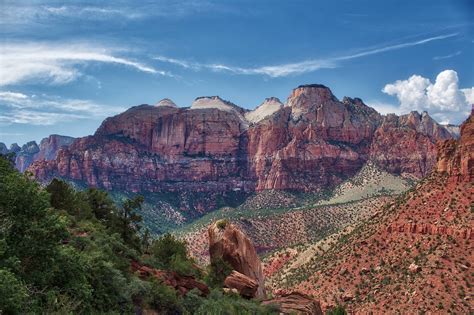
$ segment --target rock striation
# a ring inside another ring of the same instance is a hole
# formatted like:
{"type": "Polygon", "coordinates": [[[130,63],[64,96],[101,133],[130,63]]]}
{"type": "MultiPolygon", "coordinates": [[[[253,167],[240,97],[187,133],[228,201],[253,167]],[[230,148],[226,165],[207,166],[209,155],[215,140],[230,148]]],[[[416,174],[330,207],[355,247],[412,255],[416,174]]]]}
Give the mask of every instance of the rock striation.
{"type": "MultiPolygon", "coordinates": [[[[164,99],[154,106],[148,105],[136,106],[103,122],[94,135],[78,139],[66,148],[59,151],[55,159],[34,162],[28,169],[40,180],[45,181],[58,177],[109,190],[138,192],[193,193],[218,195],[239,192],[248,193],[270,189],[279,190],[314,191],[335,186],[353,175],[370,159],[388,172],[420,178],[429,173],[436,162],[436,141],[451,139],[451,134],[425,113],[420,114],[416,112],[401,116],[392,115],[382,116],[358,98],[345,97],[340,102],[325,85],[301,85],[292,91],[284,106],[277,98],[267,98],[256,110],[248,111],[216,96],[197,98],[189,108],[179,108],[170,99],[164,99]]],[[[217,205],[217,196],[213,201],[199,202],[199,208],[210,209],[217,205]]],[[[26,160],[20,164],[24,168],[31,162],[26,160]]]]}
{"type": "Polygon", "coordinates": [[[379,128],[375,131],[370,150],[370,159],[374,161],[378,166],[392,173],[405,175],[409,175],[419,178],[426,176],[432,169],[436,162],[436,143],[443,140],[452,139],[451,133],[443,127],[435,122],[425,111],[421,115],[417,112],[412,112],[406,115],[398,116],[391,114],[385,116],[379,128]]]}
{"type": "Polygon", "coordinates": [[[248,298],[252,298],[256,296],[257,290],[259,285],[255,280],[243,274],[233,270],[230,275],[225,278],[224,282],[224,286],[229,289],[235,289],[242,296],[248,298]]]}
{"type": "Polygon", "coordinates": [[[438,144],[438,156],[436,170],[441,173],[446,173],[458,180],[463,180],[469,182],[474,181],[474,119],[472,114],[460,127],[460,139],[457,141],[453,139],[447,140],[438,144]]]}
{"type": "Polygon", "coordinates": [[[221,220],[213,223],[208,229],[209,241],[209,253],[212,260],[221,258],[231,266],[236,272],[231,273],[231,275],[224,280],[230,288],[235,288],[244,296],[261,298],[265,297],[265,282],[261,262],[251,241],[236,227],[225,220],[221,220]]]}
{"type": "Polygon", "coordinates": [[[284,293],[275,297],[272,299],[263,301],[262,304],[266,305],[271,304],[276,305],[281,313],[286,314],[316,315],[320,315],[324,314],[318,301],[305,294],[298,292],[290,292],[288,293],[284,293]]]}

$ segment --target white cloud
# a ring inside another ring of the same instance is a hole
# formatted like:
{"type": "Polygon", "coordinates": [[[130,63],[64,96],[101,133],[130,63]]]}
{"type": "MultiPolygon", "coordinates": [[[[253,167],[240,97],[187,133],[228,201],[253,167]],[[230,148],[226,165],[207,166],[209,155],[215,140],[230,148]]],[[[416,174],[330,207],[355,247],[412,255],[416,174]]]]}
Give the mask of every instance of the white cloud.
{"type": "Polygon", "coordinates": [[[0,123],[12,123],[42,125],[52,125],[64,121],[70,121],[80,119],[103,118],[110,115],[121,112],[126,108],[101,105],[89,100],[70,99],[53,96],[43,95],[39,96],[33,95],[27,95],[22,93],[7,91],[2,91],[0,94],[0,123]]]}
{"type": "Polygon", "coordinates": [[[383,88],[383,92],[397,97],[400,103],[400,110],[404,113],[414,110],[421,111],[427,111],[436,119],[442,123],[460,123],[469,115],[471,103],[473,96],[473,88],[467,89],[459,89],[459,81],[456,70],[445,70],[438,74],[434,83],[428,79],[418,75],[414,75],[406,80],[398,80],[394,83],[388,84],[383,88]]]}
{"type": "Polygon", "coordinates": [[[464,93],[464,94],[469,104],[474,105],[474,87],[471,88],[463,89],[460,90],[464,93]]]}
{"type": "Polygon", "coordinates": [[[114,56],[114,50],[100,46],[85,43],[77,44],[34,43],[2,43],[2,48],[0,51],[0,66],[2,69],[2,74],[0,77],[0,86],[17,84],[25,81],[36,80],[44,81],[55,84],[64,84],[74,80],[82,74],[78,68],[83,64],[92,62],[99,63],[115,64],[130,67],[142,72],[153,74],[168,75],[166,72],[157,70],[139,62],[120,57],[114,56]]]}
{"type": "Polygon", "coordinates": [[[462,51],[457,51],[457,52],[450,54],[442,56],[437,56],[433,57],[433,60],[442,60],[451,58],[461,55],[462,51]]]}
{"type": "Polygon", "coordinates": [[[154,57],[156,60],[180,66],[187,69],[199,70],[206,69],[214,71],[221,71],[230,72],[235,74],[252,75],[266,75],[270,77],[281,77],[312,72],[321,69],[336,68],[340,62],[400,49],[421,45],[434,41],[446,39],[454,37],[458,35],[458,33],[449,34],[431,37],[415,41],[366,49],[357,53],[324,59],[313,59],[300,62],[269,66],[252,67],[252,68],[239,67],[221,64],[209,64],[192,62],[161,56],[154,57]]]}

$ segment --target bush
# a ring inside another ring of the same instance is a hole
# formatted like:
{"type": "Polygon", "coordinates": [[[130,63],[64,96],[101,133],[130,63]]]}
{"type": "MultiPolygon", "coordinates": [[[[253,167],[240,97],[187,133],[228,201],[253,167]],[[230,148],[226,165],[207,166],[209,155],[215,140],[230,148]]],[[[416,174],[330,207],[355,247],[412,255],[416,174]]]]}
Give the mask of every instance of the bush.
{"type": "Polygon", "coordinates": [[[198,315],[216,314],[229,315],[237,314],[242,315],[249,315],[260,314],[264,315],[269,314],[280,314],[273,306],[265,306],[260,304],[254,300],[246,300],[237,295],[223,295],[219,289],[214,289],[209,296],[194,313],[198,315]]]}
{"type": "Polygon", "coordinates": [[[151,256],[148,262],[154,267],[159,269],[172,270],[182,275],[193,275],[200,277],[199,271],[194,266],[194,260],[188,256],[187,252],[186,243],[176,238],[172,234],[167,233],[152,243],[150,247],[150,252],[151,256]]]}
{"type": "Polygon", "coordinates": [[[346,315],[347,313],[343,306],[339,305],[334,308],[326,312],[327,315],[346,315]]]}
{"type": "Polygon", "coordinates": [[[28,295],[26,288],[22,282],[16,278],[14,274],[9,271],[4,269],[0,269],[0,314],[14,314],[23,312],[27,312],[26,311],[25,307],[28,295]]]}
{"type": "Polygon", "coordinates": [[[223,220],[220,220],[216,222],[216,226],[221,230],[225,229],[225,228],[229,223],[230,222],[226,219],[221,219],[223,220]]]}
{"type": "Polygon", "coordinates": [[[205,281],[209,287],[216,288],[222,288],[224,283],[225,278],[232,272],[233,268],[225,261],[224,261],[222,257],[211,259],[211,263],[208,267],[208,271],[206,276],[205,281]]]}
{"type": "Polygon", "coordinates": [[[146,303],[150,307],[164,314],[178,314],[182,313],[182,307],[180,299],[177,295],[176,291],[170,287],[163,284],[155,280],[151,281],[151,285],[148,298],[147,297],[146,303]]]}

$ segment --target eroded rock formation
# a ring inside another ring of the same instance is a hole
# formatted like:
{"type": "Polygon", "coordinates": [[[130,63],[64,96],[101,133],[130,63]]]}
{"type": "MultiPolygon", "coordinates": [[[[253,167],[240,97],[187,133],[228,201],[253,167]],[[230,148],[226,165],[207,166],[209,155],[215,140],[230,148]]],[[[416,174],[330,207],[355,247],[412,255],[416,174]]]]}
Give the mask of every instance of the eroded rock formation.
{"type": "Polygon", "coordinates": [[[224,286],[229,289],[235,289],[242,296],[248,298],[252,298],[256,296],[257,290],[259,286],[257,282],[253,279],[237,271],[233,270],[230,275],[225,278],[224,282],[224,286]]]}
{"type": "MultiPolygon", "coordinates": [[[[265,297],[264,277],[261,262],[252,243],[240,230],[230,223],[223,220],[214,223],[208,228],[209,242],[209,251],[211,260],[222,258],[225,262],[229,263],[234,270],[243,275],[255,281],[257,286],[255,296],[261,298],[265,297]]],[[[232,285],[230,288],[235,288],[245,290],[245,294],[250,293],[251,289],[253,285],[237,274],[231,275],[231,279],[225,280],[232,285]],[[240,282],[240,284],[235,283],[240,282]]]]}
{"type": "Polygon", "coordinates": [[[461,133],[460,139],[457,141],[452,139],[439,143],[438,148],[438,156],[436,170],[441,173],[448,173],[451,177],[455,177],[461,180],[470,181],[474,181],[474,119],[472,114],[462,125],[460,129],[461,133]]]}
{"type": "MultiPolygon", "coordinates": [[[[39,180],[46,181],[57,176],[105,189],[138,192],[186,192],[210,194],[224,194],[230,192],[251,192],[269,189],[285,190],[314,191],[333,186],[352,176],[370,159],[392,173],[421,177],[428,173],[436,162],[436,141],[452,138],[450,133],[425,114],[413,113],[401,116],[391,115],[383,116],[357,98],[345,98],[340,102],[326,86],[314,84],[301,86],[293,90],[284,106],[277,98],[270,98],[253,111],[248,111],[216,96],[197,98],[190,108],[179,108],[169,99],[162,100],[156,106],[142,105],[134,107],[121,114],[106,119],[93,136],[78,139],[57,154],[55,160],[34,162],[29,169],[39,180]]],[[[215,198],[205,206],[210,210],[217,203],[215,198]]]]}
{"type": "Polygon", "coordinates": [[[55,159],[59,150],[60,149],[71,144],[74,138],[66,136],[56,135],[51,135],[48,137],[42,139],[39,146],[35,141],[31,141],[20,147],[15,143],[10,146],[9,150],[4,143],[0,143],[0,154],[4,154],[13,153],[15,156],[15,163],[16,167],[20,172],[24,172],[33,162],[43,160],[49,161],[55,159]]]}
{"type": "Polygon", "coordinates": [[[277,305],[281,313],[286,314],[294,314],[317,315],[322,315],[323,313],[319,302],[307,295],[299,292],[290,292],[279,295],[272,299],[263,301],[262,304],[272,304],[277,305]]]}

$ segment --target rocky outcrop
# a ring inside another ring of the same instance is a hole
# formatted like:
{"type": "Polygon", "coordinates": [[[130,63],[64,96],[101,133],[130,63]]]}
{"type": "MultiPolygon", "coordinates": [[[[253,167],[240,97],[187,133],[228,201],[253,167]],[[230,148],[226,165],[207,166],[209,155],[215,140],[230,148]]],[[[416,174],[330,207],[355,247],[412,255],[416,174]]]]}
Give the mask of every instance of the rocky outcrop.
{"type": "Polygon", "coordinates": [[[53,134],[48,137],[41,140],[38,153],[33,157],[33,160],[47,160],[45,161],[53,160],[56,158],[58,151],[62,148],[67,147],[76,139],[72,137],[53,134]]]}
{"type": "Polygon", "coordinates": [[[21,150],[17,153],[15,161],[15,164],[17,168],[20,172],[24,172],[30,164],[34,161],[34,157],[40,150],[36,142],[34,141],[30,141],[21,147],[21,150]]]}
{"type": "Polygon", "coordinates": [[[374,161],[378,166],[392,173],[405,175],[409,175],[419,178],[426,176],[432,169],[436,163],[436,145],[437,141],[444,140],[452,138],[451,134],[444,128],[438,124],[424,111],[421,115],[417,112],[411,112],[410,114],[399,116],[392,114],[385,116],[379,128],[375,131],[370,150],[370,159],[374,161]]]}
{"type": "Polygon", "coordinates": [[[201,293],[201,295],[206,296],[210,293],[209,288],[203,283],[198,281],[192,276],[184,276],[180,275],[173,271],[160,270],[139,264],[138,262],[132,261],[131,266],[132,272],[136,273],[140,278],[145,279],[153,277],[164,284],[168,286],[172,287],[181,295],[185,295],[190,291],[194,289],[198,289],[201,293]]]}
{"type": "Polygon", "coordinates": [[[33,162],[43,160],[47,161],[55,159],[59,150],[60,149],[66,147],[71,144],[74,138],[66,136],[56,135],[51,135],[48,137],[41,140],[39,147],[35,141],[31,141],[20,147],[15,143],[10,146],[9,150],[4,143],[0,143],[0,154],[6,154],[13,153],[15,156],[15,163],[16,167],[20,172],[24,172],[33,162]]]}
{"type": "MultiPolygon", "coordinates": [[[[277,98],[269,98],[253,112],[243,109],[232,103],[215,96],[197,98],[189,108],[178,108],[170,99],[164,99],[154,106],[144,105],[133,107],[121,114],[106,119],[93,136],[81,138],[59,153],[55,160],[37,162],[29,168],[39,180],[46,181],[57,176],[92,186],[112,190],[138,192],[148,192],[222,194],[239,191],[247,193],[271,189],[282,190],[313,191],[334,186],[354,175],[370,158],[389,172],[419,177],[426,175],[435,163],[436,141],[451,138],[449,132],[437,124],[426,114],[413,113],[399,117],[394,115],[383,116],[357,98],[346,97],[340,102],[326,86],[314,84],[301,86],[293,90],[284,106],[277,98]]],[[[218,201],[203,203],[203,212],[211,210],[218,201]]]]}
{"type": "Polygon", "coordinates": [[[177,106],[171,99],[165,98],[161,100],[154,106],[158,107],[165,106],[170,107],[177,108],[177,106]]]}
{"type": "Polygon", "coordinates": [[[270,98],[265,99],[265,101],[259,106],[254,110],[246,113],[245,118],[251,123],[257,123],[262,120],[280,110],[283,106],[283,105],[279,99],[274,97],[270,97],[270,98]]]}
{"type": "Polygon", "coordinates": [[[229,289],[234,289],[242,296],[248,298],[252,298],[256,296],[257,290],[259,286],[257,282],[253,279],[243,274],[233,270],[230,275],[225,278],[224,282],[224,286],[229,289]]]}
{"type": "Polygon", "coordinates": [[[290,292],[279,295],[272,299],[263,301],[262,304],[266,305],[271,304],[276,305],[281,313],[285,314],[289,314],[322,315],[323,313],[319,302],[307,295],[299,292],[290,292]]]}
{"type": "Polygon", "coordinates": [[[463,180],[472,182],[474,179],[474,119],[472,113],[469,118],[461,125],[460,132],[460,139],[458,140],[451,139],[438,144],[438,156],[436,170],[441,173],[447,173],[451,178],[455,178],[458,180],[463,180]]]}
{"type": "MultiPolygon", "coordinates": [[[[261,298],[265,297],[264,277],[261,262],[252,243],[240,230],[230,223],[224,220],[221,220],[214,223],[208,228],[209,242],[209,253],[212,260],[222,258],[225,262],[229,263],[232,268],[239,273],[255,281],[257,285],[255,296],[261,298]]],[[[237,274],[231,275],[231,279],[225,279],[231,282],[234,288],[240,288],[247,290],[244,292],[251,292],[244,287],[252,286],[237,274]],[[240,284],[234,284],[240,280],[240,284]]]]}
{"type": "Polygon", "coordinates": [[[314,191],[320,188],[334,185],[355,174],[367,160],[370,142],[381,118],[376,111],[362,103],[360,99],[346,98],[340,103],[327,87],[320,85],[305,85],[293,90],[287,101],[287,105],[282,109],[249,130],[249,156],[251,160],[251,173],[257,177],[257,190],[274,189],[292,189],[304,191],[314,191]]]}

